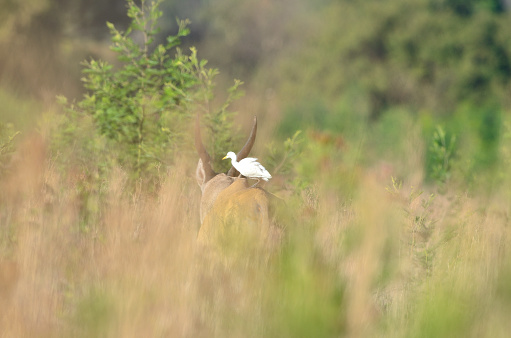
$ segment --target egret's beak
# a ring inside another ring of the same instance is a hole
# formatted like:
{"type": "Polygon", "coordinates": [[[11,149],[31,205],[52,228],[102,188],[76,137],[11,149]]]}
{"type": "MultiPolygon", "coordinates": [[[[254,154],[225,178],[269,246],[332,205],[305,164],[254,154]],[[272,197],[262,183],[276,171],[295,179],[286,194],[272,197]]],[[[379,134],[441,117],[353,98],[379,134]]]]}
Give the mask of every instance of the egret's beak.
{"type": "Polygon", "coordinates": [[[226,156],[221,159],[223,160],[229,158],[226,156]]]}

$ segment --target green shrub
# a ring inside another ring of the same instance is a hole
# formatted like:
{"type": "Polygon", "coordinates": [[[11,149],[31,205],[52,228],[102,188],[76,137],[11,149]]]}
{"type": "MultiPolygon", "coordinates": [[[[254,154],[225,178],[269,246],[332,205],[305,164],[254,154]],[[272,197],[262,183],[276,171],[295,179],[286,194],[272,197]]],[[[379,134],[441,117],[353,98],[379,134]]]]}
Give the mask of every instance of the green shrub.
{"type": "MultiPolygon", "coordinates": [[[[163,13],[158,9],[161,1],[142,1],[139,7],[134,1],[128,0],[128,15],[131,19],[131,24],[125,32],[118,31],[112,23],[106,23],[112,36],[111,50],[117,54],[119,65],[115,66],[104,61],[94,59],[84,62],[83,80],[87,93],[79,103],[68,104],[66,99],[62,97],[61,101],[66,107],[69,117],[67,131],[79,129],[84,119],[92,119],[95,139],[103,139],[105,153],[113,160],[131,173],[131,178],[152,177],[164,165],[171,165],[178,150],[182,150],[190,136],[189,123],[192,117],[199,111],[208,116],[204,121],[213,132],[228,135],[232,127],[231,117],[232,113],[228,111],[228,106],[237,95],[237,88],[241,84],[238,80],[230,90],[227,102],[218,109],[210,108],[210,101],[213,96],[213,79],[218,71],[206,67],[207,61],[198,59],[196,50],[192,47],[190,56],[185,54],[178,48],[182,38],[189,33],[188,21],[179,21],[179,29],[176,35],[167,37],[166,43],[154,45],[155,37],[159,31],[157,22],[163,13]]],[[[233,141],[231,137],[217,137],[211,143],[214,154],[229,148],[233,141]]]]}
{"type": "Polygon", "coordinates": [[[449,179],[451,175],[452,161],[454,154],[456,141],[456,137],[453,135],[449,135],[441,126],[437,126],[432,138],[430,146],[428,150],[428,156],[427,160],[429,177],[440,184],[445,184],[449,179]]]}

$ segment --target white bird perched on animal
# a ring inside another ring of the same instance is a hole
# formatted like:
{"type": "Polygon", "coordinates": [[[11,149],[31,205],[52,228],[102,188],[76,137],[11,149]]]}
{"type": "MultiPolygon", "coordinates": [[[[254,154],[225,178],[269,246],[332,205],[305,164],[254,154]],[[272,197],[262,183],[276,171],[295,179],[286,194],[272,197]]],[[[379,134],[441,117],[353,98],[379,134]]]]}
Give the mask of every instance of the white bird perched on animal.
{"type": "Polygon", "coordinates": [[[260,181],[260,179],[267,181],[272,178],[271,174],[258,162],[257,163],[257,158],[253,158],[247,157],[238,162],[237,157],[235,153],[230,151],[222,160],[229,158],[231,159],[232,165],[234,168],[240,172],[240,174],[248,178],[251,178],[259,180],[253,186],[257,185],[260,181]]]}

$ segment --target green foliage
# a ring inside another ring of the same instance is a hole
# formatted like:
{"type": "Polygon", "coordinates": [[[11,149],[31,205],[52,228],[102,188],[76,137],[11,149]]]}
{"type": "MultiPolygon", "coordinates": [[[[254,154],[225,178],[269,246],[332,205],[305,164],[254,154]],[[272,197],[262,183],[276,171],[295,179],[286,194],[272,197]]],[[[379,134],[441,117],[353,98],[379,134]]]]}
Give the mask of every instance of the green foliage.
{"type": "Polygon", "coordinates": [[[427,295],[421,300],[419,305],[420,309],[415,327],[409,326],[417,333],[416,337],[462,337],[467,335],[476,318],[476,312],[477,304],[473,304],[473,300],[463,298],[468,297],[453,289],[449,284],[444,286],[437,285],[435,289],[439,292],[435,296],[427,295]]]}
{"type": "Polygon", "coordinates": [[[294,164],[294,161],[300,156],[303,149],[301,145],[304,140],[301,134],[301,130],[299,130],[294,133],[292,137],[288,138],[284,141],[283,146],[275,146],[275,144],[271,143],[267,146],[268,150],[268,156],[267,160],[268,166],[273,174],[289,174],[294,164]]]}
{"type": "Polygon", "coordinates": [[[222,161],[222,159],[228,151],[238,151],[239,138],[231,131],[235,130],[234,125],[234,117],[237,113],[228,109],[232,102],[240,97],[244,93],[238,89],[244,83],[239,80],[235,80],[233,86],[228,89],[228,95],[222,106],[218,109],[212,110],[209,104],[203,106],[204,123],[208,126],[209,136],[209,140],[205,146],[208,148],[209,152],[212,156],[213,164],[217,171],[224,172],[230,168],[231,164],[227,161],[222,161]]]}
{"type": "Polygon", "coordinates": [[[496,164],[499,156],[498,152],[500,141],[502,121],[500,109],[496,109],[489,107],[481,110],[480,112],[478,134],[480,141],[480,146],[478,158],[477,158],[479,166],[485,168],[489,168],[496,164]]]}
{"type": "MultiPolygon", "coordinates": [[[[104,137],[104,145],[107,152],[119,164],[134,174],[132,178],[149,177],[158,171],[162,165],[170,165],[177,150],[182,149],[189,136],[188,124],[195,111],[202,109],[207,114],[206,123],[213,132],[223,135],[230,134],[232,113],[228,113],[228,106],[237,96],[238,82],[231,88],[227,100],[218,111],[209,107],[212,97],[213,79],[218,73],[216,69],[206,68],[206,61],[198,58],[196,49],[192,47],[190,55],[186,55],[177,47],[183,37],[189,34],[188,21],[179,21],[179,29],[176,35],[167,37],[165,43],[154,45],[158,31],[157,21],[163,13],[158,9],[161,1],[142,1],[138,7],[134,1],[128,0],[128,15],[131,19],[131,24],[124,33],[115,28],[113,24],[107,23],[112,39],[111,50],[117,54],[119,65],[115,66],[104,61],[93,59],[84,63],[84,76],[82,80],[88,92],[82,100],[75,104],[67,105],[67,100],[61,99],[71,117],[78,118],[88,117],[92,119],[98,136],[104,137]]],[[[219,136],[212,142],[215,154],[229,146],[231,141],[231,137],[219,136]]]]}
{"type": "Polygon", "coordinates": [[[12,124],[6,124],[0,123],[0,174],[3,174],[7,167],[10,157],[14,151],[14,139],[21,133],[18,131],[15,132],[12,124]]]}
{"type": "Polygon", "coordinates": [[[396,107],[385,111],[379,119],[367,125],[362,135],[367,138],[366,150],[364,152],[364,162],[369,163],[381,160],[395,164],[397,172],[393,174],[401,177],[406,172],[418,165],[416,162],[422,160],[423,148],[418,128],[414,117],[409,111],[396,107]]]}
{"type": "Polygon", "coordinates": [[[292,137],[288,138],[282,143],[270,142],[267,146],[267,153],[265,161],[267,169],[274,177],[281,176],[284,178],[286,186],[292,185],[295,188],[300,190],[311,183],[311,182],[297,172],[297,167],[305,162],[299,158],[303,155],[305,139],[300,129],[294,133],[292,137]]]}
{"type": "Polygon", "coordinates": [[[84,86],[89,92],[77,106],[82,112],[92,115],[100,134],[105,136],[121,148],[119,155],[119,163],[135,170],[138,176],[152,164],[162,161],[162,157],[167,154],[173,142],[178,138],[183,124],[181,120],[186,117],[187,103],[193,100],[188,91],[199,82],[197,72],[204,72],[204,61],[199,64],[194,51],[190,57],[178,53],[174,59],[168,53],[179,44],[179,38],[188,34],[185,22],[181,22],[178,35],[167,38],[167,43],[158,45],[151,53],[149,49],[157,32],[156,23],[162,13],[157,9],[159,2],[147,4],[143,1],[140,8],[129,0],[128,15],[132,20],[130,27],[124,32],[119,32],[112,24],[108,24],[112,37],[112,50],[118,54],[118,59],[123,63],[123,67],[117,70],[106,62],[93,60],[84,63],[84,86]],[[142,33],[143,41],[141,45],[135,42],[130,35],[133,30],[138,30],[142,33]]]}
{"type": "Polygon", "coordinates": [[[80,329],[80,336],[94,336],[99,337],[106,336],[106,331],[112,319],[115,310],[112,305],[112,301],[110,295],[106,294],[100,290],[91,290],[81,299],[80,299],[76,307],[75,319],[76,323],[76,327],[80,329]]]}
{"type": "Polygon", "coordinates": [[[301,233],[291,240],[289,244],[282,249],[282,256],[275,275],[269,282],[268,288],[271,297],[268,301],[268,310],[273,313],[268,322],[268,329],[270,336],[287,337],[329,337],[343,335],[346,331],[346,308],[345,281],[332,271],[333,267],[319,258],[318,252],[314,252],[313,247],[305,244],[309,240],[304,229],[296,229],[301,233]],[[295,245],[303,244],[299,250],[295,245]]]}
{"type": "Polygon", "coordinates": [[[293,85],[285,84],[282,89],[292,102],[297,96],[326,98],[330,101],[348,91],[358,91],[370,105],[371,117],[376,118],[390,107],[403,105],[414,109],[431,109],[435,114],[444,115],[453,112],[458,104],[467,101],[476,106],[490,102],[506,102],[511,81],[511,51],[509,41],[511,37],[506,16],[501,16],[482,9],[487,1],[470,1],[466,9],[461,9],[461,4],[468,2],[452,1],[420,0],[412,2],[401,0],[386,1],[370,0],[363,3],[344,0],[329,2],[309,25],[309,29],[317,33],[312,35],[300,47],[300,53],[292,49],[293,57],[282,59],[278,66],[282,77],[292,79],[293,85]],[[471,15],[461,15],[457,12],[469,11],[471,15]]]}
{"type": "Polygon", "coordinates": [[[499,12],[503,11],[503,6],[502,1],[496,0],[432,0],[431,5],[434,9],[439,10],[444,10],[448,9],[451,10],[460,16],[468,16],[472,15],[478,11],[483,10],[488,10],[494,12],[499,12]]]}
{"type": "Polygon", "coordinates": [[[327,119],[329,115],[329,111],[323,102],[319,99],[311,99],[298,102],[289,107],[285,113],[283,119],[279,125],[277,133],[281,136],[285,136],[290,135],[297,130],[316,129],[325,129],[327,126],[327,119]]]}
{"type": "Polygon", "coordinates": [[[452,161],[454,154],[456,142],[456,137],[453,135],[448,135],[441,126],[437,126],[432,139],[428,154],[428,172],[430,177],[438,183],[445,184],[449,179],[451,175],[452,161]]]}
{"type": "MultiPolygon", "coordinates": [[[[500,173],[502,177],[503,175],[503,179],[502,186],[509,186],[511,183],[511,174],[509,170],[511,166],[511,124],[509,120],[504,123],[504,130],[502,138],[502,142],[500,151],[502,155],[501,156],[501,160],[500,164],[501,168],[500,173]]],[[[507,193],[511,196],[511,191],[508,190],[507,193]]]]}

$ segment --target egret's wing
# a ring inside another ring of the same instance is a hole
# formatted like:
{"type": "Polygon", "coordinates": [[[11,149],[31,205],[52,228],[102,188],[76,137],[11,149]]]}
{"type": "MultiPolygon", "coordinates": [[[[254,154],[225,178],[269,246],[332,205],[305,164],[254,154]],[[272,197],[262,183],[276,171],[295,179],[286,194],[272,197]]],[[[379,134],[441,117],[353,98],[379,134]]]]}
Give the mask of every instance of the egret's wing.
{"type": "Polygon", "coordinates": [[[261,164],[257,163],[259,166],[260,176],[258,176],[266,180],[267,180],[273,177],[271,175],[261,164]]]}
{"type": "Polygon", "coordinates": [[[258,164],[257,159],[258,158],[253,158],[247,157],[249,158],[245,158],[238,162],[238,167],[234,167],[243,175],[247,177],[253,177],[255,168],[255,164],[258,164]]]}
{"type": "Polygon", "coordinates": [[[267,170],[259,163],[254,159],[254,161],[244,163],[243,167],[243,171],[240,171],[244,176],[252,178],[263,178],[267,179],[271,178],[271,176],[267,170]]]}
{"type": "Polygon", "coordinates": [[[242,164],[245,163],[252,163],[257,162],[257,158],[253,158],[249,157],[247,158],[245,158],[238,162],[242,164]]]}
{"type": "Polygon", "coordinates": [[[258,169],[257,171],[257,166],[254,165],[254,162],[246,162],[242,164],[238,170],[240,173],[247,177],[253,177],[257,175],[258,169]]]}

